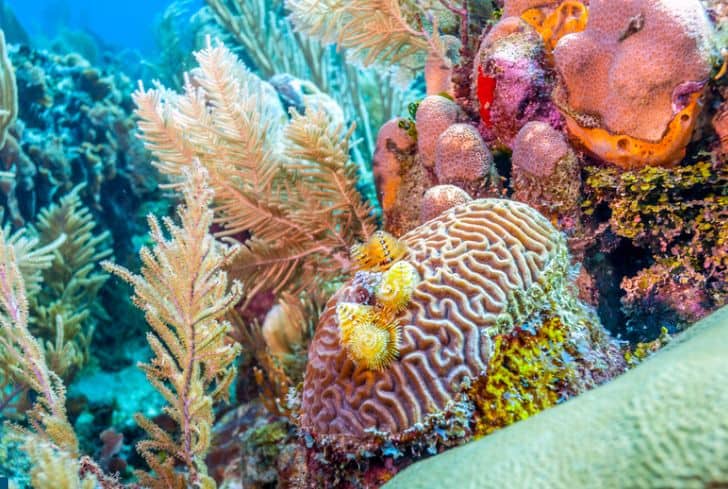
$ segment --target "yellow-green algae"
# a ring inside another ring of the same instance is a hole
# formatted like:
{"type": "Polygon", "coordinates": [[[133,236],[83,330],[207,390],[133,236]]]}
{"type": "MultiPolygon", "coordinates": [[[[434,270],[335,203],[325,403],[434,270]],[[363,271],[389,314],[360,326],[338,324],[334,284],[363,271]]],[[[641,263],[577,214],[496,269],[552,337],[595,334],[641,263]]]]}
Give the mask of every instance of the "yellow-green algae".
{"type": "Polygon", "coordinates": [[[724,307],[696,324],[642,364],[610,383],[479,440],[411,466],[383,487],[390,489],[431,489],[455,487],[482,488],[631,488],[690,488],[728,487],[728,388],[728,307],[724,307]]]}

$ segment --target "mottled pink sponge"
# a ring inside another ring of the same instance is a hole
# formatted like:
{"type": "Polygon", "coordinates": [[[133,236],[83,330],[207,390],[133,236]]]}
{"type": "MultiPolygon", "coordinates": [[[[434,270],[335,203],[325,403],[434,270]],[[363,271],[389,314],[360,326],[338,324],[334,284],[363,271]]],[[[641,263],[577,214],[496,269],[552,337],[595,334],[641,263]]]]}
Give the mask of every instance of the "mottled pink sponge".
{"type": "Polygon", "coordinates": [[[553,54],[570,109],[588,118],[590,127],[600,127],[609,131],[655,142],[661,139],[675,113],[681,109],[681,96],[693,86],[693,92],[708,78],[710,70],[709,55],[712,27],[699,0],[595,0],[590,3],[588,24],[584,31],[566,36],[559,41],[553,54]]]}

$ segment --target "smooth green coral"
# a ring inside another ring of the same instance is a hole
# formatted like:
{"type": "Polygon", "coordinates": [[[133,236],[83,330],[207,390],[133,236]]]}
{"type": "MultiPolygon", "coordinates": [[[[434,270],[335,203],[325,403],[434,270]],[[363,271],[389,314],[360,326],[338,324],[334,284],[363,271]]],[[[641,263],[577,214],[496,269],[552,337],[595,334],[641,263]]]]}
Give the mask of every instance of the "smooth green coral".
{"type": "Polygon", "coordinates": [[[728,403],[728,355],[728,308],[724,308],[701,321],[661,351],[634,369],[608,384],[484,438],[414,465],[395,477],[385,488],[432,489],[451,487],[488,488],[531,488],[540,487],[563,488],[686,488],[728,487],[728,419],[725,415],[725,407],[728,403]]]}

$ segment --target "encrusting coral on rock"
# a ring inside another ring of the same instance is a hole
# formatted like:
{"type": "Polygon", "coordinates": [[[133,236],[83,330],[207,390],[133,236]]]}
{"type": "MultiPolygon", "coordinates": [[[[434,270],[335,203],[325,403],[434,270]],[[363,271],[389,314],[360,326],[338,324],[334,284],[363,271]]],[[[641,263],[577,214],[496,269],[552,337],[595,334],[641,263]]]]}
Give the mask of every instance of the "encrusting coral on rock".
{"type": "Polygon", "coordinates": [[[534,121],[528,123],[520,130],[513,143],[511,178],[514,199],[528,204],[534,207],[546,216],[561,224],[562,229],[571,228],[578,222],[580,209],[581,177],[580,166],[577,157],[564,138],[562,134],[544,122],[534,121]]]}

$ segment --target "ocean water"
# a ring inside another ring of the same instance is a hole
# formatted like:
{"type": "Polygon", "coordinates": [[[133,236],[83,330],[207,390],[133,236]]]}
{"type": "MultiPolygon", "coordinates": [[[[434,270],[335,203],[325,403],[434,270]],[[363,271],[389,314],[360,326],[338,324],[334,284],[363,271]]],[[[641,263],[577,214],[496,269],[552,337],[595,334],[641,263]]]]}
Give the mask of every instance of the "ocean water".
{"type": "MultiPolygon", "coordinates": [[[[159,47],[155,42],[155,22],[172,1],[166,0],[96,1],[92,0],[43,0],[37,1],[15,0],[7,0],[3,2],[14,11],[21,23],[32,37],[51,38],[57,35],[62,30],[67,29],[87,32],[101,42],[117,49],[135,49],[147,55],[152,55],[159,47]]],[[[202,0],[187,2],[192,9],[202,7],[202,0]]]]}
{"type": "Polygon", "coordinates": [[[728,192],[728,1],[724,0],[375,0],[0,0],[0,24],[6,41],[0,53],[0,488],[213,489],[537,488],[728,488],[728,192]]]}

